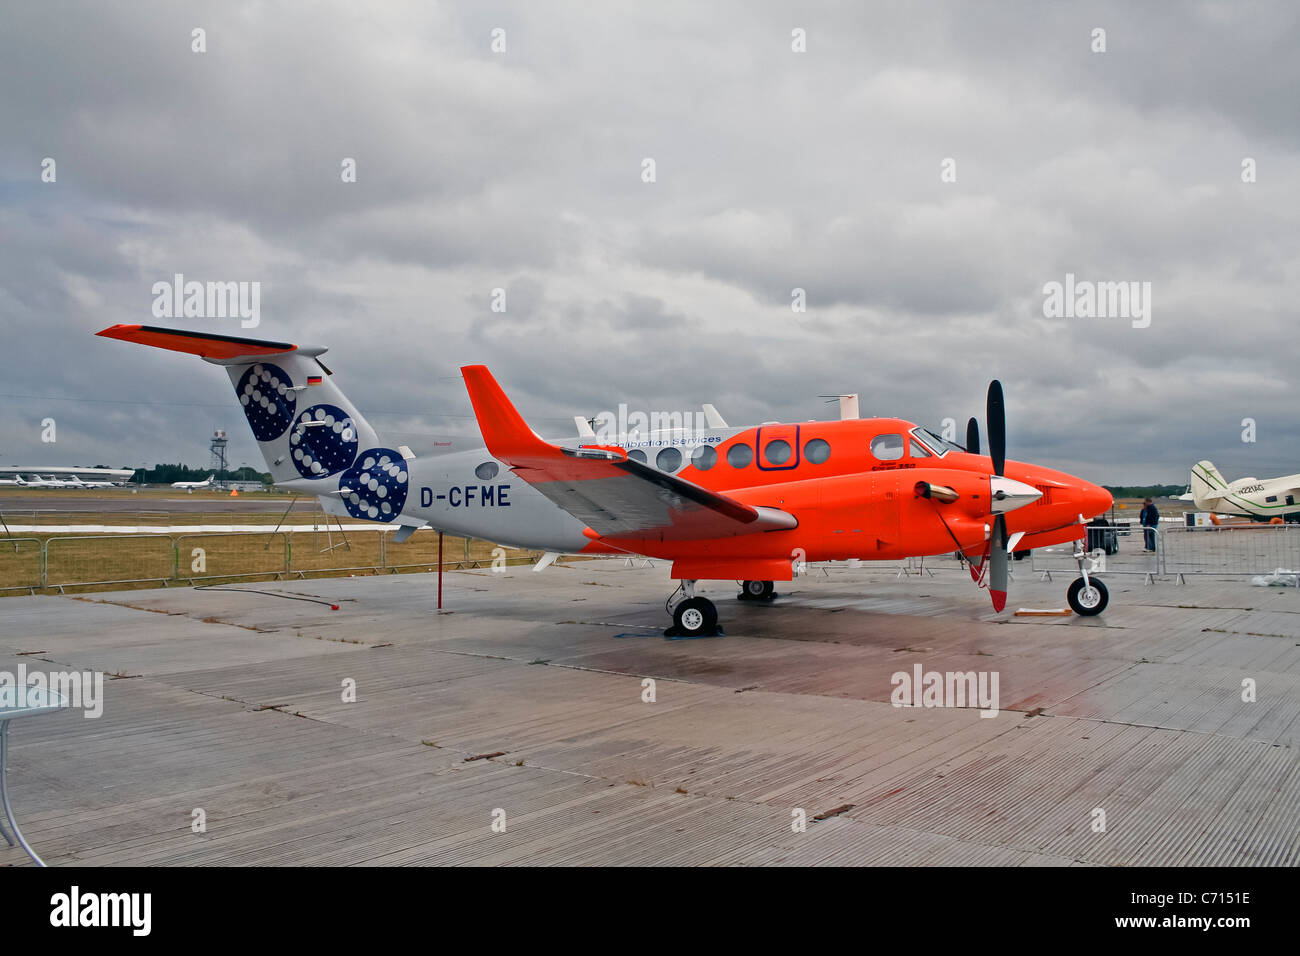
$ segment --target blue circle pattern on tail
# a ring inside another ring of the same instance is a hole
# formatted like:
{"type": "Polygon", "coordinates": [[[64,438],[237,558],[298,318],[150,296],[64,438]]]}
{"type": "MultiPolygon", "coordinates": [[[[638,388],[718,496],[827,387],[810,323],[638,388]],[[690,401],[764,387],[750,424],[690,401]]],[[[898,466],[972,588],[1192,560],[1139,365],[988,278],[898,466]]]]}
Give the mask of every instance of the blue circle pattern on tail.
{"type": "Polygon", "coordinates": [[[393,521],[402,510],[408,494],[408,474],[405,461],[398,452],[385,448],[371,448],[360,454],[355,464],[340,477],[340,490],[349,490],[342,497],[345,508],[354,518],[382,521],[393,521]]]}
{"type": "Polygon", "coordinates": [[[271,441],[283,435],[293,421],[296,404],[296,393],[290,390],[294,383],[286,372],[276,365],[260,363],[249,367],[240,378],[236,386],[237,395],[256,439],[261,442],[271,441]]]}
{"type": "Polygon", "coordinates": [[[335,405],[319,404],[307,409],[298,415],[290,435],[291,458],[295,468],[304,478],[323,478],[341,471],[355,462],[359,445],[355,423],[345,411],[335,405]]]}

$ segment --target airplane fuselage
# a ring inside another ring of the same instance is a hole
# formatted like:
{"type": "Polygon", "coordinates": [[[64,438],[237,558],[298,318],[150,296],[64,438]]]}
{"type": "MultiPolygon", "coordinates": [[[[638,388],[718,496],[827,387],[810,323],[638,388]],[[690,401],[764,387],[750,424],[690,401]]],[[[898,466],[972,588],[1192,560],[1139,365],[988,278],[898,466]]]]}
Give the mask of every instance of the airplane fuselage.
{"type": "MultiPolygon", "coordinates": [[[[690,542],[689,550],[667,536],[659,540],[594,539],[586,526],[495,459],[485,448],[404,462],[409,484],[404,507],[389,522],[425,524],[443,531],[530,549],[587,554],[639,554],[670,559],[696,558],[710,562],[770,560],[772,580],[788,579],[791,561],[880,560],[984,549],[990,505],[990,458],[941,445],[908,421],[882,418],[612,436],[599,439],[564,439],[561,444],[617,446],[652,467],[754,506],[778,509],[797,518],[796,528],[690,542]],[[959,499],[942,505],[917,493],[919,482],[954,490],[959,499]]],[[[1110,506],[1110,494],[1068,474],[1009,459],[1005,476],[1035,488],[1041,497],[1006,514],[1010,534],[1025,533],[1023,547],[1038,547],[1078,538],[1079,516],[1091,517],[1110,506]]],[[[338,497],[326,494],[320,498],[326,510],[343,517],[355,517],[338,497]]],[[[311,482],[293,481],[294,489],[308,493],[311,482]]]]}

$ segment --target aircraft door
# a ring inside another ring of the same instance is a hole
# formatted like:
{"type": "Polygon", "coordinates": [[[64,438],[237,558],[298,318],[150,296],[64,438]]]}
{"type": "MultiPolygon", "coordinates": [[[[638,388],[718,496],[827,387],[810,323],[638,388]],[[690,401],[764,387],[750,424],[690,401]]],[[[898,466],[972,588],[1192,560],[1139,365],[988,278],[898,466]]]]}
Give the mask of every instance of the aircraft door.
{"type": "Polygon", "coordinates": [[[883,550],[895,547],[900,543],[900,521],[899,472],[894,470],[873,473],[871,482],[870,529],[872,539],[869,543],[869,550],[883,550]]]}

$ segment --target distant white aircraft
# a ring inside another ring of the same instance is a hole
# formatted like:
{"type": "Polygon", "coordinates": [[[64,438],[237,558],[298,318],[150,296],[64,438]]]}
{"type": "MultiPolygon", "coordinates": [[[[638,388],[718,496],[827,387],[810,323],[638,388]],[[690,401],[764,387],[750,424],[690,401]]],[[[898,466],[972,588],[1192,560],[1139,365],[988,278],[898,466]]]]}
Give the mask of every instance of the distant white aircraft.
{"type": "Polygon", "coordinates": [[[1274,518],[1280,518],[1288,522],[1300,522],[1300,474],[1264,480],[1248,477],[1228,482],[1210,461],[1202,460],[1192,467],[1191,474],[1191,494],[1198,510],[1219,514],[1245,516],[1257,521],[1270,521],[1274,518]]]}
{"type": "Polygon", "coordinates": [[[132,476],[131,469],[115,469],[95,467],[63,466],[48,466],[32,468],[22,466],[2,465],[0,469],[0,485],[28,488],[50,489],[57,488],[92,489],[117,487],[132,476]]]}
{"type": "Polygon", "coordinates": [[[186,481],[172,482],[171,488],[190,490],[206,488],[211,486],[214,478],[214,474],[210,474],[207,478],[202,481],[186,481]]]}
{"type": "Polygon", "coordinates": [[[115,487],[115,483],[109,481],[89,480],[85,479],[75,475],[70,479],[76,488],[91,489],[110,488],[115,487]]]}

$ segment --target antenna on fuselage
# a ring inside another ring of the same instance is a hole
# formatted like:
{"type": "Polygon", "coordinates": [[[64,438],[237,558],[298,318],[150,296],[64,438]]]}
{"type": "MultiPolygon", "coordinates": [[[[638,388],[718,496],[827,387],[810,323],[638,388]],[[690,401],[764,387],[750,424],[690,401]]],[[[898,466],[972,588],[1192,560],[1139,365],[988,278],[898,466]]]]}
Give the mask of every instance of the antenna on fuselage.
{"type": "Polygon", "coordinates": [[[857,392],[848,394],[818,396],[829,401],[839,401],[840,420],[855,420],[860,418],[859,407],[859,396],[857,392]]]}

